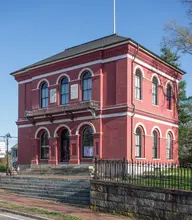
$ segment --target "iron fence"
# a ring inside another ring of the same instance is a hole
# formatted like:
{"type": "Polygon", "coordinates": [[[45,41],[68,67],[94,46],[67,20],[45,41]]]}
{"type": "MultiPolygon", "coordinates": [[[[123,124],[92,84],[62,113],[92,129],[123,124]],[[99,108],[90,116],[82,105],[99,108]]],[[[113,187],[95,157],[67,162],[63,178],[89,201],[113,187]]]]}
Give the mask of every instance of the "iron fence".
{"type": "Polygon", "coordinates": [[[99,180],[108,181],[121,182],[130,184],[146,186],[173,189],[180,189],[190,191],[192,191],[192,168],[191,164],[184,164],[164,163],[156,162],[134,161],[127,161],[126,159],[120,160],[104,160],[95,158],[95,165],[94,178],[99,180]]]}

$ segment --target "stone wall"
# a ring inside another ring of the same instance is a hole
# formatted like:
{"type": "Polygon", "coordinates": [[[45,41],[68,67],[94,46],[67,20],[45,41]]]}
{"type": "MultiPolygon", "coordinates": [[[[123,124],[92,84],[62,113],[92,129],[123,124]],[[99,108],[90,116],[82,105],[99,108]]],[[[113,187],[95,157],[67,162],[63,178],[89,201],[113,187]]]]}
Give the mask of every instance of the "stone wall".
{"type": "Polygon", "coordinates": [[[177,220],[179,219],[184,220],[188,220],[192,219],[192,192],[190,192],[175,190],[161,189],[150,187],[136,186],[120,183],[107,182],[95,180],[91,180],[91,209],[107,212],[113,213],[117,213],[128,216],[137,217],[140,219],[154,219],[177,220]]]}

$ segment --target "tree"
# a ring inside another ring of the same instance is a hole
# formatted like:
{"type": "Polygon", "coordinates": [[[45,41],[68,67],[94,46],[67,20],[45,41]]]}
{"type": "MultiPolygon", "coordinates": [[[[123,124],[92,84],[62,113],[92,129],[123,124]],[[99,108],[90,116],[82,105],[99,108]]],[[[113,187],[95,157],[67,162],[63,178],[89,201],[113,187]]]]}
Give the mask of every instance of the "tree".
{"type": "Polygon", "coordinates": [[[161,49],[161,58],[167,62],[177,67],[181,66],[180,65],[180,61],[179,63],[180,56],[177,55],[177,53],[172,52],[170,48],[165,44],[164,45],[161,49]]]}
{"type": "MultiPolygon", "coordinates": [[[[178,108],[179,128],[179,157],[180,161],[185,161],[192,162],[192,97],[187,97],[186,92],[186,82],[184,81],[180,81],[179,84],[178,95],[177,104],[178,108]]],[[[179,67],[180,66],[179,57],[176,52],[171,51],[171,49],[166,45],[164,45],[161,49],[161,58],[165,60],[167,62],[177,67],[179,67]]]]}
{"type": "Polygon", "coordinates": [[[192,17],[192,0],[181,0],[182,3],[187,7],[187,11],[186,11],[189,21],[188,26],[186,27],[178,24],[174,21],[175,22],[170,22],[165,28],[166,32],[167,30],[168,36],[163,40],[172,48],[176,48],[179,52],[184,53],[192,54],[192,21],[191,23],[192,17]]]}

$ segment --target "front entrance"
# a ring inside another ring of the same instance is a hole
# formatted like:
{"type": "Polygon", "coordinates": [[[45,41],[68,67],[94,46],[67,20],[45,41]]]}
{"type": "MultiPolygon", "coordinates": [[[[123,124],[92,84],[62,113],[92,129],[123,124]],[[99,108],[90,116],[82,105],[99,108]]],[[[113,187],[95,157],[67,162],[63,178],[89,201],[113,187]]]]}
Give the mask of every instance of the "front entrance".
{"type": "Polygon", "coordinates": [[[69,137],[69,133],[67,129],[64,129],[61,134],[61,146],[60,150],[61,148],[60,153],[61,153],[60,158],[60,162],[69,162],[70,158],[70,148],[69,137]]]}

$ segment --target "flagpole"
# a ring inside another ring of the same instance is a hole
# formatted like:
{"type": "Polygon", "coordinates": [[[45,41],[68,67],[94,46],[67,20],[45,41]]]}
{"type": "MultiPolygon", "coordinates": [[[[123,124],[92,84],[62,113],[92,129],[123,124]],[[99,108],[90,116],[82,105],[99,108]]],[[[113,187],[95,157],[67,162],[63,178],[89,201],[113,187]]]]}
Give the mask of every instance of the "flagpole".
{"type": "Polygon", "coordinates": [[[116,34],[116,0],[114,0],[113,4],[114,2],[114,34],[116,34]]]}

